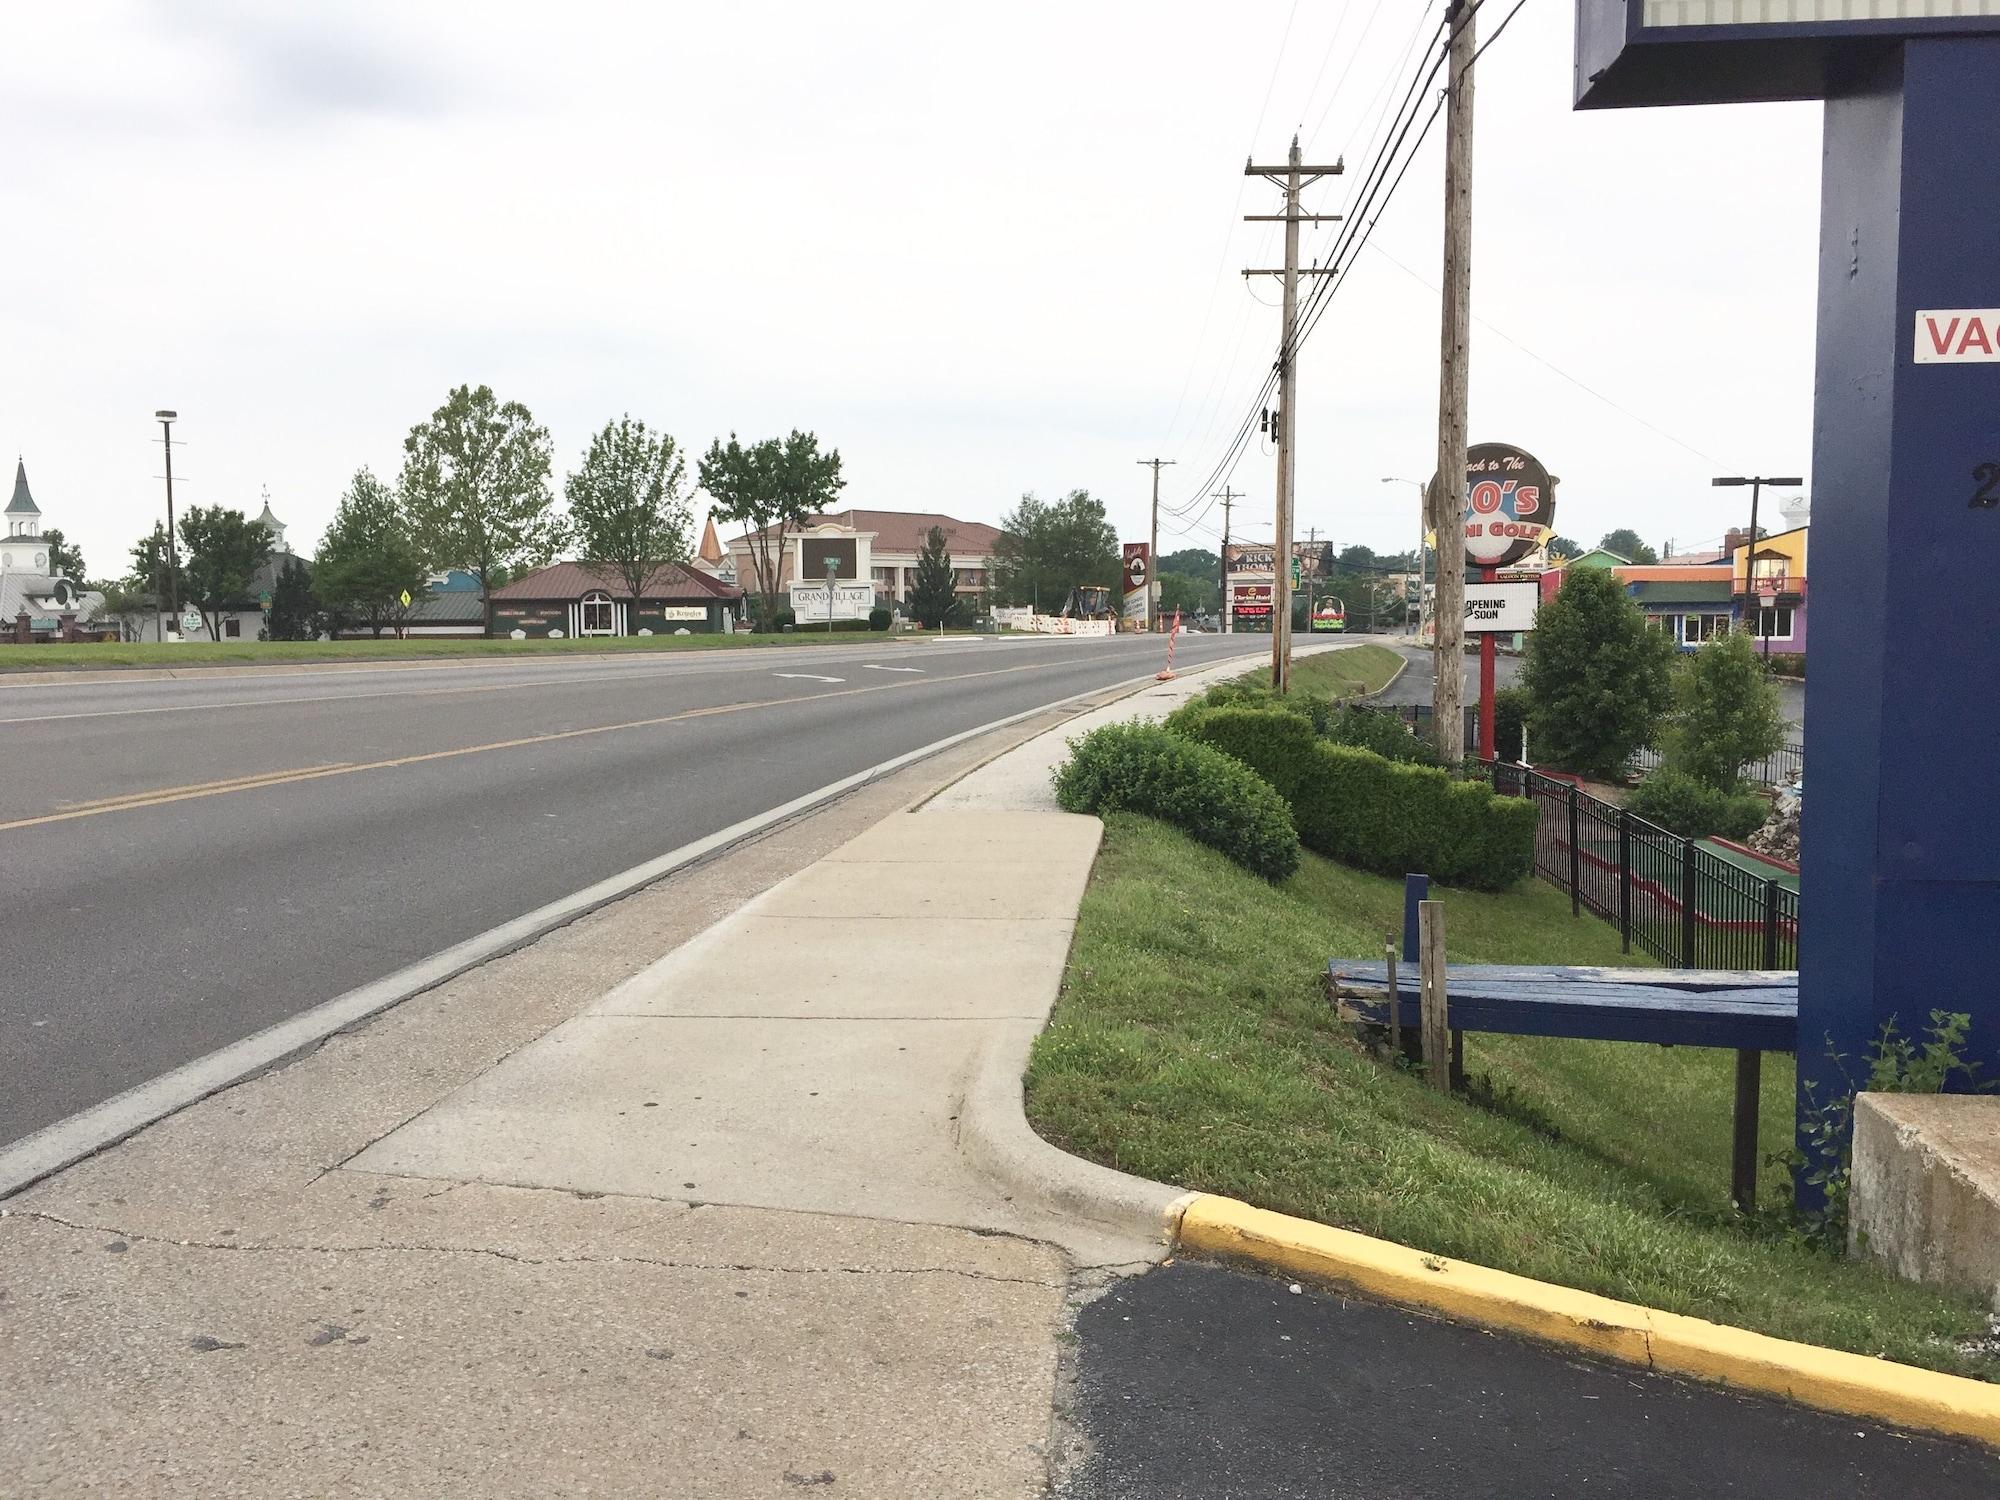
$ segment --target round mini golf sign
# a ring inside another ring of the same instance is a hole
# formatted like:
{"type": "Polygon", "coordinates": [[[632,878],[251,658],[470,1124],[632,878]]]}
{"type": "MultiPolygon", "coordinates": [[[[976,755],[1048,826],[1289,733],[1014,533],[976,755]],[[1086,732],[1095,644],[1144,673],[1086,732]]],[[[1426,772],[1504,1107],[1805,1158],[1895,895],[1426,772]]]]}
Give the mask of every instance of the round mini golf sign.
{"type": "Polygon", "coordinates": [[[1553,532],[1554,484],[1540,462],[1520,448],[1504,443],[1485,443],[1468,448],[1465,508],[1465,553],[1468,568],[1508,567],[1539,550],[1553,532]]]}

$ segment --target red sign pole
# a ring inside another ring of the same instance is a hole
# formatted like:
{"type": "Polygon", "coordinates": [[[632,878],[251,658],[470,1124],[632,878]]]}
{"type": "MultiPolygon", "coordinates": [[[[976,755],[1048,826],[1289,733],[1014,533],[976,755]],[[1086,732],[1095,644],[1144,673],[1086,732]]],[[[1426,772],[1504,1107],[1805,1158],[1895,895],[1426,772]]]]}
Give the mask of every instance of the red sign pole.
{"type": "MultiPolygon", "coordinates": [[[[1495,706],[1497,651],[1496,634],[1489,630],[1480,635],[1479,726],[1479,756],[1489,762],[1495,761],[1495,706]]],[[[1483,583],[1496,582],[1497,568],[1486,567],[1481,570],[1483,583]]]]}

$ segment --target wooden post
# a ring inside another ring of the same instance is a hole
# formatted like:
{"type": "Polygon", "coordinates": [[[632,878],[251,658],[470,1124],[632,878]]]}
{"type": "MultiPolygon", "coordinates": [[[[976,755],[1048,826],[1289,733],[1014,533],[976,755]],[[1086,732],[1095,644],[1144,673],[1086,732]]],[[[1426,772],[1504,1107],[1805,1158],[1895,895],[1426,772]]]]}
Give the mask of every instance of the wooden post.
{"type": "Polygon", "coordinates": [[[1761,1051],[1739,1049],[1736,1054],[1734,1117],[1732,1161],[1732,1198],[1740,1212],[1754,1211],[1756,1203],[1757,1153],[1761,1070],[1761,1051]]]}
{"type": "Polygon", "coordinates": [[[1398,965],[1397,949],[1392,935],[1385,943],[1385,959],[1388,1008],[1389,1041],[1392,1054],[1402,1051],[1398,965]]]}
{"type": "Polygon", "coordinates": [[[1421,963],[1420,976],[1421,985],[1420,1016],[1426,1072],[1432,1086],[1443,1092],[1451,1091],[1451,1048],[1446,977],[1444,913],[1442,903],[1425,899],[1419,906],[1421,963]]]}

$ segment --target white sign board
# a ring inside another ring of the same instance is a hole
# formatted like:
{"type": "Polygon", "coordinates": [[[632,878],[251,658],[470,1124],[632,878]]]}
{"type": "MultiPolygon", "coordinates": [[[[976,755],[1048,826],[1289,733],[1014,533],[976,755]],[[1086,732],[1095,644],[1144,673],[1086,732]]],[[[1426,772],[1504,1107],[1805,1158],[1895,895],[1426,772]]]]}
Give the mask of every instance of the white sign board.
{"type": "Polygon", "coordinates": [[[180,616],[179,623],[183,634],[192,635],[203,628],[203,618],[193,605],[187,605],[180,616]]]}
{"type": "Polygon", "coordinates": [[[865,620],[875,605],[875,590],[872,583],[842,582],[795,582],[790,583],[790,604],[800,625],[847,620],[865,620]],[[832,592],[832,601],[829,607],[829,588],[832,592]]]}
{"type": "Polygon", "coordinates": [[[706,606],[663,606],[659,612],[662,619],[670,622],[683,621],[702,622],[706,621],[708,612],[706,606]]]}
{"type": "Polygon", "coordinates": [[[1982,362],[2000,362],[2000,308],[1920,311],[1915,314],[1914,362],[1919,363],[1982,362]]]}
{"type": "Polygon", "coordinates": [[[1532,581],[1496,583],[1485,583],[1468,580],[1465,584],[1464,628],[1467,633],[1511,633],[1533,629],[1540,596],[1540,584],[1532,581]]]}

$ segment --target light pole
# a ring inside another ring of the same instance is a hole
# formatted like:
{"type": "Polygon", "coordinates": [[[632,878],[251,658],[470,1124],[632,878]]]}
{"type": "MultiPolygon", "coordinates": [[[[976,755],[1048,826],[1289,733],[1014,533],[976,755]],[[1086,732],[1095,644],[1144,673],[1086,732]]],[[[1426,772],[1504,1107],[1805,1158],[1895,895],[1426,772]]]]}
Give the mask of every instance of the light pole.
{"type": "MultiPolygon", "coordinates": [[[[1758,536],[1758,512],[1761,489],[1764,485],[1794,487],[1803,486],[1804,480],[1799,477],[1745,476],[1722,476],[1711,479],[1712,487],[1752,487],[1749,533],[1745,563],[1745,582],[1746,604],[1754,595],[1755,578],[1754,573],[1755,548],[1758,536]]],[[[1769,658],[1770,636],[1764,631],[1759,602],[1757,620],[1757,631],[1763,642],[1763,656],[1769,658]]]]}
{"type": "Polygon", "coordinates": [[[1381,477],[1381,483],[1408,483],[1418,491],[1420,510],[1418,559],[1419,565],[1418,618],[1418,634],[1420,639],[1427,583],[1426,537],[1427,533],[1426,520],[1424,512],[1427,486],[1422,481],[1394,476],[1381,477]]]}
{"type": "MultiPolygon", "coordinates": [[[[154,414],[162,427],[165,470],[168,613],[170,621],[178,618],[177,560],[171,453],[171,425],[177,418],[177,411],[161,408],[154,414]]],[[[161,632],[161,641],[165,642],[165,628],[161,632]]]]}

